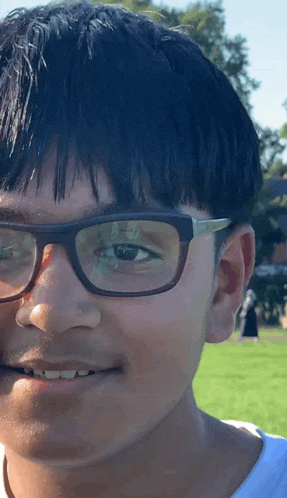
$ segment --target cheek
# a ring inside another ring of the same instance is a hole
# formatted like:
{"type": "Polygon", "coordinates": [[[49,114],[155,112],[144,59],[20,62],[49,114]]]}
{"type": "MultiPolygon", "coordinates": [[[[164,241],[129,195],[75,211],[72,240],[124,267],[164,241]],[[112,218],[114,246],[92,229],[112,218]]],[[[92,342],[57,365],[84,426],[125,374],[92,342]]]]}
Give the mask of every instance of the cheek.
{"type": "Polygon", "coordinates": [[[200,261],[200,259],[189,258],[182,277],[176,286],[168,292],[144,298],[137,298],[115,303],[114,314],[122,332],[123,347],[134,370],[138,375],[155,382],[160,381],[165,383],[172,382],[172,378],[176,377],[184,383],[195,375],[203,348],[212,284],[213,266],[207,262],[212,262],[212,253],[207,255],[207,248],[202,247],[204,264],[192,264],[192,261],[200,261]]]}
{"type": "Polygon", "coordinates": [[[195,373],[200,357],[203,345],[202,343],[204,318],[205,312],[203,294],[199,299],[186,292],[179,286],[166,293],[158,295],[143,301],[137,300],[137,303],[122,304],[119,310],[115,311],[119,326],[122,332],[121,337],[122,350],[126,352],[127,359],[135,377],[142,378],[144,382],[155,383],[162,386],[169,384],[170,388],[174,382],[177,382],[176,389],[185,385],[195,373]]]}
{"type": "Polygon", "coordinates": [[[20,306],[20,301],[14,301],[16,302],[0,304],[0,360],[2,364],[3,351],[5,348],[5,343],[7,339],[8,334],[15,328],[15,316],[20,306]]]}

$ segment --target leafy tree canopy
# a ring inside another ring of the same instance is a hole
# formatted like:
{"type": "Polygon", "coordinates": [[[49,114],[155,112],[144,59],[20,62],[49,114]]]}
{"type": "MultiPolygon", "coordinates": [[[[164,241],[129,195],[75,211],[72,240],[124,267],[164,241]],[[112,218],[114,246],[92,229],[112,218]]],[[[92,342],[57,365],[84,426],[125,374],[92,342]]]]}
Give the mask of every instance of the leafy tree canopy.
{"type": "MultiPolygon", "coordinates": [[[[280,130],[280,133],[279,134],[280,138],[287,138],[287,124],[286,122],[280,130]]],[[[286,99],[283,104],[284,109],[285,107],[286,113],[287,111],[287,99],[286,99]]]]}

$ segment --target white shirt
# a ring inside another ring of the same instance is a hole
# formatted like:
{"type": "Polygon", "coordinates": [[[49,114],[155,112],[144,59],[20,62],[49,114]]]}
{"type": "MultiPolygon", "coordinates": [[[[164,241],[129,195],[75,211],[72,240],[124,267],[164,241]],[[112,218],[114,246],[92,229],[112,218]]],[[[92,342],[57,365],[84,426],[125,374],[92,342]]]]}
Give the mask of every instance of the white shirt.
{"type": "MultiPolygon", "coordinates": [[[[280,436],[270,434],[265,432],[252,423],[229,420],[222,420],[222,422],[232,425],[238,428],[245,428],[253,434],[259,437],[263,438],[263,448],[260,457],[247,477],[236,492],[229,498],[287,498],[287,439],[280,436]]],[[[4,480],[5,450],[4,446],[0,443],[0,462],[3,462],[0,466],[0,498],[8,498],[5,488],[4,480]]]]}
{"type": "Polygon", "coordinates": [[[231,420],[221,420],[238,428],[244,428],[256,436],[263,438],[263,448],[260,456],[253,468],[245,480],[237,490],[230,498],[287,498],[287,439],[273,434],[266,433],[255,425],[251,423],[231,420]]]}

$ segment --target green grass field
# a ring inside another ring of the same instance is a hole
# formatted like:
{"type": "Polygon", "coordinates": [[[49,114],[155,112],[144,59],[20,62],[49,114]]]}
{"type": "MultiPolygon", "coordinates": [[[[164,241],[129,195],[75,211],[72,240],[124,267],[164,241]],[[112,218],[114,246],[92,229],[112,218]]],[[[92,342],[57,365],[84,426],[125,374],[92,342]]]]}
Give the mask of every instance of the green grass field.
{"type": "Polygon", "coordinates": [[[202,355],[201,361],[193,383],[195,398],[200,409],[221,420],[236,420],[254,423],[266,432],[287,438],[287,330],[258,326],[260,341],[256,342],[247,338],[242,342],[238,342],[239,329],[235,329],[231,339],[218,344],[212,344],[206,343],[202,355]]]}

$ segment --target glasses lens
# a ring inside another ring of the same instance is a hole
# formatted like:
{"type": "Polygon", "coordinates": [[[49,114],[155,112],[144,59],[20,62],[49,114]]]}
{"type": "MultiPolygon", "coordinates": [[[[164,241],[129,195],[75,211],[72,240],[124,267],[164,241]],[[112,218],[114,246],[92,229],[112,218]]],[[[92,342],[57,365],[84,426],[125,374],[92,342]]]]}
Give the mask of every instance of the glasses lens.
{"type": "Polygon", "coordinates": [[[76,252],[83,271],[91,283],[102,290],[118,292],[137,292],[155,290],[171,282],[175,275],[179,260],[180,244],[177,230],[172,226],[166,223],[156,221],[136,220],[125,220],[100,224],[81,230],[76,237],[76,252]]]}
{"type": "Polygon", "coordinates": [[[0,299],[14,296],[22,291],[27,285],[33,272],[36,256],[36,242],[32,234],[6,228],[0,228],[0,299]]]}

